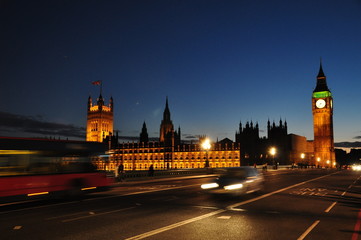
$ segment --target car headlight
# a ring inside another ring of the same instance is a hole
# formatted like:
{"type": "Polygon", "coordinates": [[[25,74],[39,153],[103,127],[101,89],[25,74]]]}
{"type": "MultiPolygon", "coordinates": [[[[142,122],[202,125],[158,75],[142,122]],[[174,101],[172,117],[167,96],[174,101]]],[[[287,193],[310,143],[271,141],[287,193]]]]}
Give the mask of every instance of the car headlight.
{"type": "Polygon", "coordinates": [[[219,187],[220,186],[216,183],[209,183],[205,184],[202,184],[201,187],[203,189],[210,189],[219,187]]]}
{"type": "Polygon", "coordinates": [[[354,165],[353,164],[352,169],[356,171],[360,171],[361,169],[361,165],[354,165]]]}
{"type": "Polygon", "coordinates": [[[234,185],[229,185],[224,187],[225,190],[230,190],[241,189],[243,186],[243,184],[232,184],[234,185]]]}

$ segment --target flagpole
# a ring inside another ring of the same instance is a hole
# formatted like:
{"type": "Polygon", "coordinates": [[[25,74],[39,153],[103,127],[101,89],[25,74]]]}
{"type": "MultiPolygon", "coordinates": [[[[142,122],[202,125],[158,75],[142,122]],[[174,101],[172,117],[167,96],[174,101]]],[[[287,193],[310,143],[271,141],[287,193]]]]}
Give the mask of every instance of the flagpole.
{"type": "MultiPolygon", "coordinates": [[[[96,140],[102,142],[103,133],[103,129],[102,112],[102,105],[100,109],[98,105],[98,107],[100,118],[100,122],[97,124],[99,124],[98,127],[99,130],[98,131],[100,135],[101,136],[97,136],[98,139],[96,140]]],[[[99,97],[103,96],[102,95],[102,80],[98,80],[96,81],[92,81],[93,86],[94,85],[98,85],[99,86],[100,84],[100,95],[99,97]]]]}
{"type": "Polygon", "coordinates": [[[102,95],[102,80],[100,80],[100,95],[102,95]]]}
{"type": "MultiPolygon", "coordinates": [[[[103,123],[102,114],[102,110],[100,110],[100,136],[101,134],[100,138],[100,142],[103,142],[103,136],[104,138],[103,132],[104,134],[103,129],[103,123]]],[[[99,80],[100,84],[100,96],[102,96],[102,80],[99,80]]]]}

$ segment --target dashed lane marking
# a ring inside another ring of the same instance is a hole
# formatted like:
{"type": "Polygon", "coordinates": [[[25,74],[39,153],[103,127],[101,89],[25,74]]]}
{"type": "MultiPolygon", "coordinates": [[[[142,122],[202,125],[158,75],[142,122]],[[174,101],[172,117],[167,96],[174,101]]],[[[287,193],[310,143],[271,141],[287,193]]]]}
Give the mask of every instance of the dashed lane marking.
{"type": "Polygon", "coordinates": [[[111,211],[98,213],[96,214],[93,212],[91,212],[87,215],[82,216],[74,218],[62,220],[63,223],[68,222],[74,221],[86,218],[98,216],[102,215],[109,214],[113,213],[118,212],[129,210],[134,208],[136,207],[128,207],[130,208],[125,208],[111,211]]]}
{"type": "Polygon", "coordinates": [[[320,221],[321,220],[319,220],[315,221],[302,235],[296,240],[303,240],[313,229],[314,228],[315,228],[320,221]]]}
{"type": "Polygon", "coordinates": [[[336,202],[332,203],[325,211],[325,213],[331,212],[329,211],[338,203],[336,202]]]}

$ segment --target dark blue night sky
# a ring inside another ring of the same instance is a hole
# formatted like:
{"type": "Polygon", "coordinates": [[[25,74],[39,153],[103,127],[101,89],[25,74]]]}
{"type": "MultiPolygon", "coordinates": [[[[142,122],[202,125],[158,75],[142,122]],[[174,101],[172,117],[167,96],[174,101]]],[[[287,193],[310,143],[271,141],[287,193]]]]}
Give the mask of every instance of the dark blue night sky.
{"type": "Polygon", "coordinates": [[[107,102],[112,95],[115,103],[115,127],[122,136],[138,136],[145,120],[151,137],[158,137],[160,124],[167,95],[173,122],[176,128],[181,127],[184,140],[189,136],[208,135],[214,140],[227,137],[233,140],[240,121],[244,124],[248,121],[258,122],[261,130],[260,136],[265,136],[267,120],[274,121],[287,120],[289,132],[313,139],[311,96],[315,86],[321,58],[328,85],[334,95],[334,123],[335,141],[356,141],[361,135],[361,93],[361,1],[311,0],[298,1],[262,0],[215,1],[211,0],[117,1],[21,1],[13,0],[0,2],[0,77],[1,81],[0,108],[0,136],[48,136],[76,138],[83,136],[86,123],[86,105],[89,94],[95,99],[99,94],[99,87],[91,85],[92,81],[103,80],[103,96],[107,102]]]}

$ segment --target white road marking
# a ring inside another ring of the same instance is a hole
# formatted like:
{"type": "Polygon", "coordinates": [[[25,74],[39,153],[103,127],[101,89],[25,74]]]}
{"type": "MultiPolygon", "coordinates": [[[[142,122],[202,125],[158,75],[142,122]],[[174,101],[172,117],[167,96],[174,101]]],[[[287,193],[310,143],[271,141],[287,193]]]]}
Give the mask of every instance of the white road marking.
{"type": "Polygon", "coordinates": [[[146,232],[142,234],[128,238],[125,240],[130,240],[141,239],[155,235],[159,233],[163,232],[176,228],[202,219],[207,218],[214,215],[225,212],[227,210],[219,210],[210,213],[193,218],[186,220],[173,224],[157,229],[156,229],[152,231],[146,232]]]}
{"type": "MultiPolygon", "coordinates": [[[[318,196],[324,196],[328,194],[327,189],[321,188],[300,188],[297,192],[297,190],[290,193],[292,195],[308,195],[313,196],[311,195],[318,196]]],[[[337,192],[336,190],[335,192],[337,192]]]]}
{"type": "Polygon", "coordinates": [[[63,223],[68,222],[75,221],[81,219],[92,217],[108,214],[129,210],[134,208],[136,207],[128,207],[130,208],[125,208],[111,211],[94,214],[93,212],[93,214],[77,217],[75,218],[62,220],[63,223]]]}
{"type": "Polygon", "coordinates": [[[233,208],[230,210],[234,211],[245,212],[248,211],[246,209],[238,208],[233,208]]]}
{"type": "Polygon", "coordinates": [[[213,209],[218,210],[219,208],[218,207],[208,206],[198,206],[196,205],[192,207],[194,207],[204,209],[213,209]]]}
{"type": "Polygon", "coordinates": [[[296,184],[280,189],[270,193],[268,193],[258,197],[244,201],[228,206],[225,210],[222,209],[206,214],[176,223],[160,228],[141,234],[125,239],[126,240],[132,240],[143,239],[172,229],[197,221],[225,212],[228,210],[233,210],[242,205],[257,201],[261,199],[269,197],[273,195],[290,189],[304,184],[310,182],[320,179],[324,178],[337,173],[337,172],[319,177],[312,179],[296,184]]]}
{"type": "Polygon", "coordinates": [[[218,219],[227,220],[231,218],[231,216],[221,216],[217,217],[218,219]]]}
{"type": "MultiPolygon", "coordinates": [[[[92,201],[102,199],[115,198],[121,196],[125,196],[136,195],[141,194],[154,192],[163,191],[174,189],[188,188],[189,187],[199,186],[201,184],[194,184],[190,185],[184,186],[160,189],[156,189],[144,191],[142,191],[130,193],[115,195],[100,197],[85,199],[81,201],[92,201]]],[[[21,209],[12,210],[8,211],[0,212],[0,214],[4,214],[8,213],[21,211],[25,210],[29,210],[38,209],[56,206],[72,204],[80,201],[71,201],[69,202],[65,202],[47,205],[32,207],[21,209]]],[[[0,207],[9,205],[13,205],[21,203],[35,202],[37,200],[32,200],[34,201],[28,201],[18,202],[12,203],[0,204],[0,207]]]]}
{"type": "Polygon", "coordinates": [[[12,202],[4,203],[0,204],[0,207],[12,205],[24,203],[28,203],[38,201],[36,200],[24,200],[26,201],[22,201],[12,202]]]}
{"type": "Polygon", "coordinates": [[[320,221],[321,220],[319,220],[315,221],[302,235],[296,240],[303,240],[313,229],[314,228],[315,228],[320,221]]]}
{"type": "Polygon", "coordinates": [[[15,230],[19,230],[23,227],[21,226],[16,226],[12,229],[15,230]]]}
{"type": "Polygon", "coordinates": [[[325,213],[327,213],[338,203],[336,202],[332,203],[325,211],[325,213]]]}
{"type": "Polygon", "coordinates": [[[191,185],[182,186],[178,187],[174,187],[161,189],[155,189],[143,191],[127,193],[116,195],[93,198],[94,199],[87,199],[83,201],[92,201],[102,199],[115,198],[121,196],[129,196],[142,194],[147,193],[163,191],[175,189],[187,188],[189,187],[200,186],[200,184],[193,184],[191,185]]]}
{"type": "Polygon", "coordinates": [[[86,211],[82,211],[84,212],[76,212],[69,214],[62,215],[46,218],[44,219],[46,220],[53,220],[61,218],[71,217],[77,215],[87,214],[88,212],[86,211]]]}
{"type": "MultiPolygon", "coordinates": [[[[33,207],[25,208],[21,209],[17,209],[8,211],[0,212],[0,214],[5,214],[9,213],[22,211],[27,210],[31,210],[44,208],[56,206],[65,205],[75,203],[79,201],[71,201],[72,202],[55,203],[57,204],[44,205],[33,207]]],[[[16,202],[13,204],[17,204],[16,202]]],[[[26,202],[28,201],[23,201],[26,202]]],[[[34,201],[36,201],[35,199],[34,201]]],[[[31,202],[33,202],[32,200],[31,202]]]]}

